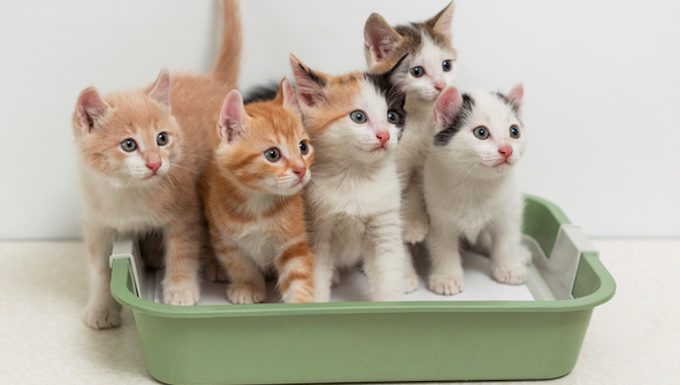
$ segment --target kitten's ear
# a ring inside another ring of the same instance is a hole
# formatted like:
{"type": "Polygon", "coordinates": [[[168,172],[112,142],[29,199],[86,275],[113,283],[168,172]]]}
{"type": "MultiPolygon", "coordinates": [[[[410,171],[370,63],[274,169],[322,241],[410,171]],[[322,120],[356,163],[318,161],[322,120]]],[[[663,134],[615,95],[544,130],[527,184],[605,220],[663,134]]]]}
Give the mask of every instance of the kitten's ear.
{"type": "Polygon", "coordinates": [[[433,117],[434,122],[437,128],[441,128],[446,124],[451,122],[458,114],[461,108],[463,100],[461,95],[457,88],[453,87],[447,87],[438,98],[436,102],[433,117]]]}
{"type": "Polygon", "coordinates": [[[447,7],[442,10],[436,15],[425,23],[431,27],[434,31],[447,37],[450,37],[452,28],[453,14],[455,6],[453,1],[447,5],[447,7]]]}
{"type": "Polygon", "coordinates": [[[219,118],[218,131],[219,138],[228,142],[226,143],[231,143],[243,133],[245,129],[247,116],[241,94],[238,90],[232,90],[226,97],[223,103],[219,118]]]}
{"type": "Polygon", "coordinates": [[[171,93],[170,76],[167,70],[163,68],[160,72],[154,84],[149,92],[149,96],[168,110],[170,110],[170,97],[171,93]]]}
{"type": "Polygon", "coordinates": [[[308,107],[312,107],[323,101],[325,98],[325,94],[324,89],[326,85],[327,75],[312,70],[301,62],[298,58],[291,54],[290,57],[290,63],[296,82],[298,100],[308,107]]]}
{"type": "Polygon", "coordinates": [[[366,58],[369,68],[378,63],[384,60],[392,53],[402,40],[401,36],[380,14],[374,13],[370,15],[365,24],[364,31],[364,41],[366,58]]]}
{"type": "Polygon", "coordinates": [[[524,95],[524,88],[522,83],[516,85],[511,89],[507,95],[508,99],[513,106],[518,112],[521,111],[522,104],[524,95]]]}
{"type": "Polygon", "coordinates": [[[94,129],[98,121],[103,117],[110,107],[111,106],[102,99],[98,91],[93,87],[89,87],[82,91],[77,99],[76,110],[76,119],[78,124],[84,133],[89,133],[94,129]]]}
{"type": "Polygon", "coordinates": [[[275,100],[283,105],[283,107],[296,114],[300,114],[300,110],[295,91],[291,84],[287,78],[283,78],[280,83],[278,92],[275,100]]]}

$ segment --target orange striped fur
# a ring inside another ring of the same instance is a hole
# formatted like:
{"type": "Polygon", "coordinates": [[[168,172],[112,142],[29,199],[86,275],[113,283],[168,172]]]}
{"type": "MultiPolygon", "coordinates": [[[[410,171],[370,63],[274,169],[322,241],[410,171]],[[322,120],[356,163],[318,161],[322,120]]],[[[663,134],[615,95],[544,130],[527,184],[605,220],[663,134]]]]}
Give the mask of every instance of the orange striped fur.
{"type": "Polygon", "coordinates": [[[303,303],[313,301],[313,257],[308,244],[304,220],[304,209],[301,194],[302,187],[310,180],[309,167],[313,160],[313,153],[307,133],[302,125],[294,92],[285,78],[281,83],[276,100],[252,103],[244,107],[240,94],[233,90],[225,100],[218,126],[220,142],[208,167],[201,186],[201,195],[210,231],[211,244],[220,263],[225,268],[230,280],[226,293],[230,302],[237,304],[263,302],[266,295],[264,274],[273,268],[278,273],[278,286],[282,300],[287,303],[303,303]],[[265,155],[272,147],[280,150],[281,158],[275,161],[268,160],[265,155]],[[301,142],[308,143],[308,153],[304,155],[300,147],[301,142]]]}

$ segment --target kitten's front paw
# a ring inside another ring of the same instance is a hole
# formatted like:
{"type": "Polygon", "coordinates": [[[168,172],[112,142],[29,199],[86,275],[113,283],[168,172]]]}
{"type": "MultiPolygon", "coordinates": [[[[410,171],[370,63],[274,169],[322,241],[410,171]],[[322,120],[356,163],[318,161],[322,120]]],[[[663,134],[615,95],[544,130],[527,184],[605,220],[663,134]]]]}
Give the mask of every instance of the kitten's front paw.
{"type": "Polygon", "coordinates": [[[405,293],[410,293],[416,291],[419,287],[419,278],[416,272],[412,270],[406,273],[405,278],[405,293]]]}
{"type": "Polygon", "coordinates": [[[458,275],[442,275],[434,274],[429,277],[428,284],[430,290],[437,294],[442,295],[448,296],[458,294],[464,290],[464,279],[462,274],[458,275]]]}
{"type": "Polygon", "coordinates": [[[163,303],[178,306],[192,306],[196,304],[200,297],[200,289],[197,282],[189,281],[183,281],[175,283],[166,282],[164,281],[162,285],[163,287],[163,303]]]}
{"type": "Polygon", "coordinates": [[[411,244],[415,244],[423,241],[427,235],[429,231],[429,225],[426,221],[418,220],[413,220],[411,221],[407,221],[404,223],[403,238],[403,242],[411,244]]]}
{"type": "Polygon", "coordinates": [[[120,308],[106,307],[99,307],[91,306],[86,309],[83,318],[85,324],[92,329],[98,330],[118,327],[121,323],[121,312],[120,308]]]}
{"type": "Polygon", "coordinates": [[[264,301],[266,296],[265,288],[248,283],[236,283],[227,285],[226,296],[229,301],[234,304],[249,304],[260,303],[264,301]]]}
{"type": "Polygon", "coordinates": [[[221,264],[214,260],[209,260],[211,261],[206,262],[204,270],[205,271],[205,275],[208,280],[212,282],[227,282],[228,278],[227,274],[225,270],[221,265],[221,264]]]}
{"type": "Polygon", "coordinates": [[[492,267],[492,275],[494,279],[501,283],[509,284],[513,285],[517,285],[525,283],[528,275],[526,266],[524,264],[506,265],[498,265],[494,264],[492,267]]]}

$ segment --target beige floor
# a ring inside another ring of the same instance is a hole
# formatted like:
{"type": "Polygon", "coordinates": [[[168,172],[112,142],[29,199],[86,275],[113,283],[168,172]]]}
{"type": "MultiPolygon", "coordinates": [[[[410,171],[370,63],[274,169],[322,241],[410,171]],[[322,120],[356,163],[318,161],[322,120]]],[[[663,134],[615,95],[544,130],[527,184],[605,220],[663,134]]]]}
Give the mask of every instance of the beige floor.
{"type": "MultiPolygon", "coordinates": [[[[145,371],[135,329],[129,312],[124,312],[124,326],[115,330],[95,332],[88,329],[79,321],[80,312],[86,297],[86,269],[82,263],[84,247],[78,242],[26,243],[0,243],[0,384],[140,384],[155,383],[145,371]]],[[[566,377],[545,383],[556,384],[674,384],[680,384],[680,241],[642,241],[603,240],[594,242],[601,252],[603,261],[618,282],[618,289],[615,298],[595,311],[578,363],[573,373],[566,377]]],[[[530,382],[536,385],[544,382],[530,382]]]]}

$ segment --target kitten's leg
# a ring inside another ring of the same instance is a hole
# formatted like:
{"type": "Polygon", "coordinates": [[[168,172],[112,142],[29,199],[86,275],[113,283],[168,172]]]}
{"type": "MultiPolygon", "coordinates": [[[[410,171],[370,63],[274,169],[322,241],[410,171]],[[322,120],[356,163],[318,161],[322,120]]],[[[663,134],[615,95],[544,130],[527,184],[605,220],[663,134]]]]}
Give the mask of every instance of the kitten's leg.
{"type": "Polygon", "coordinates": [[[89,252],[90,266],[90,295],[84,316],[84,321],[87,326],[94,329],[102,329],[116,327],[120,325],[121,319],[120,313],[122,308],[112,297],[110,291],[110,283],[111,273],[109,265],[109,257],[112,251],[114,237],[115,235],[114,231],[84,224],[84,235],[86,244],[89,252]]]}
{"type": "Polygon", "coordinates": [[[396,210],[374,216],[366,226],[363,249],[364,267],[372,300],[381,301],[396,300],[405,290],[404,280],[405,274],[406,251],[402,240],[401,227],[399,214],[396,210]]]}
{"type": "Polygon", "coordinates": [[[235,243],[223,241],[217,244],[213,243],[217,258],[226,270],[231,282],[227,285],[226,296],[229,301],[234,304],[250,304],[263,302],[266,298],[266,283],[263,275],[253,260],[243,254],[235,243]]]}
{"type": "Polygon", "coordinates": [[[329,218],[325,218],[325,220],[320,220],[316,222],[314,230],[311,234],[311,241],[314,258],[313,268],[314,272],[314,300],[317,302],[328,302],[330,299],[332,282],[335,272],[335,264],[331,252],[331,248],[333,225],[333,220],[329,218]]]}
{"type": "Polygon", "coordinates": [[[313,256],[306,239],[301,239],[289,247],[276,261],[276,265],[278,276],[278,284],[282,299],[284,303],[306,303],[314,301],[313,260],[313,256]]]}
{"type": "Polygon", "coordinates": [[[428,280],[428,287],[434,292],[441,295],[453,295],[462,292],[464,288],[464,279],[461,256],[459,249],[459,236],[458,232],[442,223],[434,223],[426,240],[431,262],[431,271],[428,280]]]}
{"type": "Polygon", "coordinates": [[[404,292],[409,293],[413,292],[417,290],[419,286],[419,277],[415,269],[413,257],[410,250],[409,250],[408,246],[404,245],[404,272],[405,288],[404,292]]]}
{"type": "Polygon", "coordinates": [[[521,243],[521,236],[519,230],[519,225],[509,222],[498,222],[491,226],[490,232],[492,239],[491,266],[493,278],[499,282],[515,285],[525,283],[527,278],[526,257],[527,251],[521,243]]]}
{"type": "Polygon", "coordinates": [[[190,306],[198,302],[200,296],[199,277],[200,229],[197,221],[184,218],[182,222],[178,217],[165,228],[166,262],[166,272],[162,283],[163,293],[163,303],[181,306],[190,306]]]}
{"type": "Polygon", "coordinates": [[[429,230],[429,221],[424,201],[424,195],[422,189],[422,178],[419,173],[415,173],[402,193],[403,197],[402,201],[401,210],[403,221],[403,234],[404,242],[414,244],[424,240],[429,230]]]}

